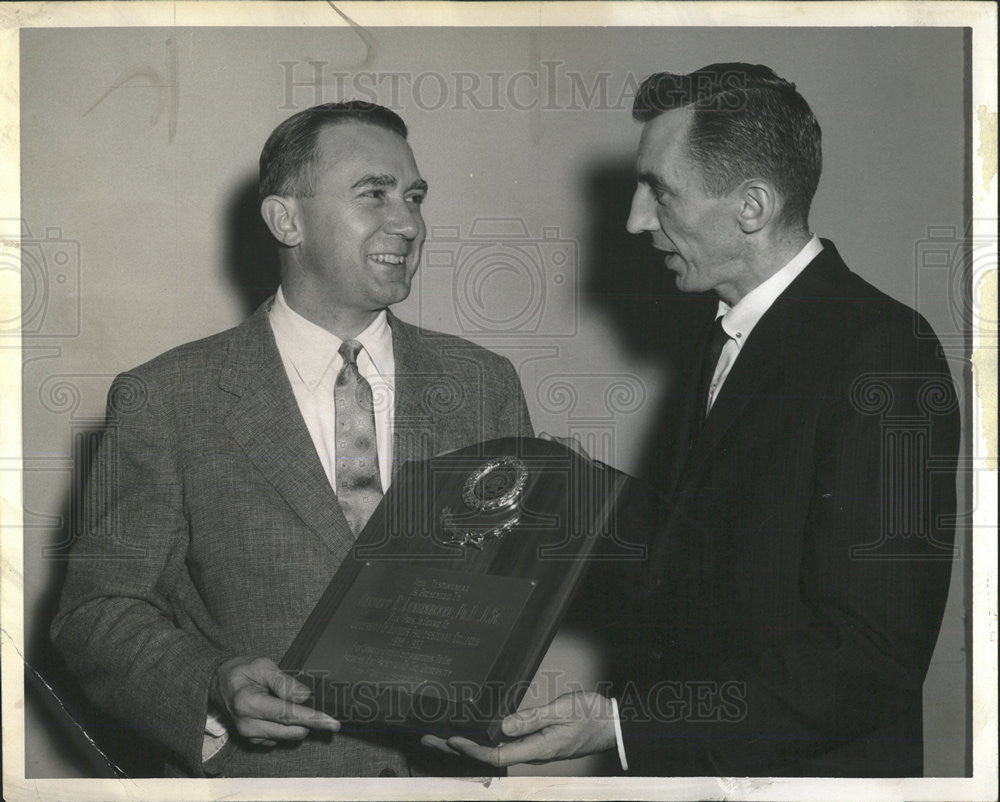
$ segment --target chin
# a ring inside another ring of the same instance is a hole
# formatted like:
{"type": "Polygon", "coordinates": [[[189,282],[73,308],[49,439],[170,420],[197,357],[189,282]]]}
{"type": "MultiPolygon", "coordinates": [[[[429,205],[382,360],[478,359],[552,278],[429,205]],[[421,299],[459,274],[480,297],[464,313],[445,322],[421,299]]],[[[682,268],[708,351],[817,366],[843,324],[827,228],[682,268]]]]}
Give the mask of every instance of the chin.
{"type": "Polygon", "coordinates": [[[676,279],[676,285],[678,290],[685,293],[701,293],[713,289],[709,286],[703,286],[699,276],[686,272],[677,274],[676,279]]]}
{"type": "Polygon", "coordinates": [[[400,283],[392,286],[384,287],[378,295],[379,301],[383,307],[402,302],[408,297],[411,291],[411,287],[409,283],[404,284],[400,283]]]}

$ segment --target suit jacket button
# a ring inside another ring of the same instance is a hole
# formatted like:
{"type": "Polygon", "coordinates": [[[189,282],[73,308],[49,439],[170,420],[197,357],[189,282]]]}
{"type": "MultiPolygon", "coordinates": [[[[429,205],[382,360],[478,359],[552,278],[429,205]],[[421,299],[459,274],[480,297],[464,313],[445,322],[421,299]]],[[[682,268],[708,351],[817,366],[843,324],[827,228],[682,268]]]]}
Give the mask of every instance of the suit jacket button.
{"type": "Polygon", "coordinates": [[[379,777],[387,778],[392,777],[396,777],[397,775],[396,771],[390,768],[383,768],[379,773],[379,777]]]}

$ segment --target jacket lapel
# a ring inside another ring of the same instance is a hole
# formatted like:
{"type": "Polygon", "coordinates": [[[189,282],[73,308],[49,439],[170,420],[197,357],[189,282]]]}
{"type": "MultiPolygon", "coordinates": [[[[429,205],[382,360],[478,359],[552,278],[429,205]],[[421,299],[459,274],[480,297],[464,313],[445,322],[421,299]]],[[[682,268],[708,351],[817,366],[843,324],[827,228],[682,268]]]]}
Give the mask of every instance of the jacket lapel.
{"type": "Polygon", "coordinates": [[[392,333],[395,368],[394,389],[395,387],[393,438],[393,475],[406,460],[425,458],[439,453],[436,422],[426,409],[426,394],[433,391],[435,381],[442,375],[443,369],[439,354],[425,342],[420,330],[401,321],[390,312],[388,318],[392,333]]]}
{"type": "Polygon", "coordinates": [[[700,473],[706,460],[716,448],[721,438],[738,422],[741,412],[757,393],[767,371],[771,354],[769,336],[757,330],[764,322],[763,318],[749,338],[721,389],[700,432],[695,433],[685,471],[694,480],[700,473]]]}
{"type": "Polygon", "coordinates": [[[658,481],[665,498],[670,498],[682,480],[694,438],[697,434],[695,430],[697,396],[696,389],[698,371],[710,337],[710,324],[706,324],[694,352],[695,360],[678,372],[681,381],[686,381],[688,385],[677,390],[677,399],[671,409],[675,418],[669,437],[673,446],[669,451],[669,456],[663,463],[663,476],[658,481]]]}
{"type": "MultiPolygon", "coordinates": [[[[677,484],[677,495],[672,506],[672,512],[681,506],[688,492],[694,487],[726,433],[739,424],[742,411],[751,403],[759,403],[759,397],[774,382],[780,382],[783,373],[796,368],[785,362],[786,342],[790,338],[807,337],[816,303],[833,294],[836,284],[847,270],[832,244],[824,239],[824,249],[774,302],[755,327],[721,389],[700,433],[696,434],[677,484]]],[[[687,394],[692,397],[696,394],[693,388],[687,394]]]]}
{"type": "Polygon", "coordinates": [[[268,320],[269,300],[236,330],[228,358],[220,377],[220,388],[239,397],[224,420],[225,425],[250,459],[303,521],[339,559],[343,559],[353,544],[353,535],[323,469],[287,378],[268,320]]]}

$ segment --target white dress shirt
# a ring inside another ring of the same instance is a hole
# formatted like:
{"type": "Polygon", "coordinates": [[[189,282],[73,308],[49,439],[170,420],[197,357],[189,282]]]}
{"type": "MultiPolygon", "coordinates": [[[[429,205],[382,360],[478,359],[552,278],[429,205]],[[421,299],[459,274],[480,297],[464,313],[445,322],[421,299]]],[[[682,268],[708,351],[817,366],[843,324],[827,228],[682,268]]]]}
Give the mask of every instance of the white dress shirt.
{"type": "Polygon", "coordinates": [[[720,299],[715,319],[722,318],[722,328],[729,337],[723,348],[709,389],[706,413],[711,409],[742,348],[754,327],[782,293],[812,260],[821,252],[823,247],[818,237],[814,234],[809,242],[788,263],[742,298],[732,307],[720,299]]]}
{"type": "MultiPolygon", "coordinates": [[[[788,263],[742,298],[732,307],[723,301],[719,300],[716,318],[722,317],[722,328],[729,337],[723,348],[709,389],[706,413],[712,406],[752,330],[777,299],[802,271],[824,249],[817,235],[813,235],[809,242],[788,263]]],[[[612,699],[615,731],[619,757],[623,770],[628,768],[616,701],[612,699]]]]}
{"type": "MultiPolygon", "coordinates": [[[[279,287],[269,313],[269,320],[283,364],[298,406],[331,487],[336,488],[335,420],[334,383],[343,363],[339,350],[342,340],[292,310],[279,287]]],[[[364,346],[357,358],[358,370],[372,387],[379,470],[383,491],[388,489],[391,478],[394,399],[394,354],[390,329],[384,309],[368,327],[355,338],[364,346]]],[[[209,712],[206,722],[202,755],[203,762],[211,758],[226,742],[228,735],[225,725],[216,714],[209,712]]]]}
{"type": "MultiPolygon", "coordinates": [[[[292,310],[279,287],[268,315],[282,361],[303,418],[331,486],[336,487],[334,383],[344,361],[338,352],[342,343],[341,339],[292,310]]],[[[364,346],[357,359],[359,372],[371,385],[373,399],[379,470],[383,491],[387,490],[391,479],[394,396],[394,356],[391,332],[384,309],[367,328],[355,337],[364,346]]]]}

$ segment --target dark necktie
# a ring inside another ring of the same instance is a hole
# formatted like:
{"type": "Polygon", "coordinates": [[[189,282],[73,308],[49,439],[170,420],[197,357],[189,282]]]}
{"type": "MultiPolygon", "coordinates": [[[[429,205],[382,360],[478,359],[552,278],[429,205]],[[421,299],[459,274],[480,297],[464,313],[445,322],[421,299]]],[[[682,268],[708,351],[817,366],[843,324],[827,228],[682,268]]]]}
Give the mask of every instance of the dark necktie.
{"type": "Polygon", "coordinates": [[[711,328],[711,332],[703,354],[698,389],[698,402],[696,418],[698,429],[702,426],[708,412],[708,401],[710,389],[717,365],[723,349],[729,338],[722,326],[722,316],[716,318],[711,328]]]}
{"type": "Polygon", "coordinates": [[[380,480],[372,392],[370,385],[360,373],[357,364],[357,357],[363,345],[355,340],[343,341],[339,352],[345,362],[335,381],[336,467],[337,497],[354,534],[359,533],[382,498],[383,492],[380,480]]]}

